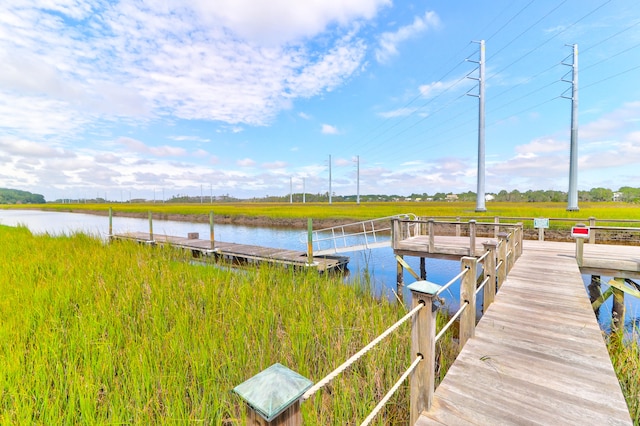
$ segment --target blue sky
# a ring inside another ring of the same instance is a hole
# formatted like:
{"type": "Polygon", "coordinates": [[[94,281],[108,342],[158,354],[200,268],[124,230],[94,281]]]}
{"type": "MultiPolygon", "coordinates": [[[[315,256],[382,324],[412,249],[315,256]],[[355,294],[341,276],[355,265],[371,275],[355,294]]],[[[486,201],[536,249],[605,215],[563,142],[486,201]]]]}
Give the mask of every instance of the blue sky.
{"type": "Polygon", "coordinates": [[[476,191],[478,106],[477,91],[477,65],[479,40],[486,40],[486,191],[541,189],[568,190],[570,118],[570,85],[561,79],[570,79],[572,43],[579,47],[579,157],[578,188],[640,186],[640,10],[636,0],[408,1],[374,0],[269,0],[156,0],[152,1],[14,0],[0,6],[0,185],[44,194],[46,198],[168,198],[174,195],[230,195],[243,198],[289,194],[291,182],[295,192],[326,193],[329,188],[329,159],[331,155],[332,189],[336,195],[356,194],[356,157],[360,167],[360,193],[398,194],[476,191]]]}

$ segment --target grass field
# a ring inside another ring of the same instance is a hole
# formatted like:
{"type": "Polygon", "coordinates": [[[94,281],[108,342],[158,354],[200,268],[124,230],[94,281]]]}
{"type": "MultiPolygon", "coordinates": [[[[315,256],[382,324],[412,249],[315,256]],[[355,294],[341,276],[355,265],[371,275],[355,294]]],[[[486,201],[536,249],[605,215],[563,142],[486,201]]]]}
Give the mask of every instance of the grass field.
{"type": "MultiPolygon", "coordinates": [[[[0,424],[188,424],[244,425],[244,405],[231,389],[277,361],[316,382],[405,314],[403,307],[373,297],[366,284],[344,285],[340,277],[322,276],[317,273],[265,267],[235,271],[230,269],[190,264],[179,252],[122,242],[106,245],[93,238],[80,234],[60,237],[34,236],[25,228],[0,227],[0,366],[0,424]]],[[[363,420],[409,364],[410,333],[408,323],[331,384],[303,405],[305,425],[350,424],[363,420]]],[[[409,410],[406,386],[386,407],[376,424],[406,424],[409,410]]]]}
{"type": "MultiPolygon", "coordinates": [[[[144,204],[49,204],[28,207],[43,208],[62,211],[82,210],[106,211],[110,206],[119,212],[147,213],[149,211],[164,214],[205,215],[212,211],[218,216],[240,216],[291,219],[297,218],[330,219],[352,219],[357,220],[372,219],[406,213],[413,213],[419,216],[472,217],[536,217],[580,219],[594,217],[601,219],[629,219],[640,220],[640,209],[637,205],[626,203],[603,202],[581,203],[579,212],[567,212],[565,203],[517,203],[513,202],[487,203],[487,212],[475,213],[475,203],[455,202],[434,202],[362,203],[358,205],[354,203],[335,203],[331,204],[309,203],[245,203],[183,204],[158,203],[144,204]]],[[[5,208],[25,208],[25,205],[13,205],[5,208]]]]}

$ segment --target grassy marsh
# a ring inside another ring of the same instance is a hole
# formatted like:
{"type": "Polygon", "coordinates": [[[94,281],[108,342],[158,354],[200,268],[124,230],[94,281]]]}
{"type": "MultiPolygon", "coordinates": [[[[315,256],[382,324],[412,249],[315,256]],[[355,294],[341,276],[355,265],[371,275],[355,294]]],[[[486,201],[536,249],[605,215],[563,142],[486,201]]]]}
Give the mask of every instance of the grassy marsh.
{"type": "MultiPolygon", "coordinates": [[[[404,308],[372,296],[366,285],[343,285],[339,277],[321,276],[316,273],[264,267],[239,272],[189,264],[178,251],[140,246],[125,242],[105,245],[98,240],[81,234],[57,237],[32,235],[26,228],[0,227],[0,339],[0,424],[121,424],[175,424],[198,423],[230,425],[244,424],[245,407],[230,389],[277,361],[316,382],[403,315],[404,308]]],[[[327,388],[302,405],[305,424],[351,424],[364,418],[409,364],[410,333],[408,323],[368,354],[327,388]]],[[[386,407],[376,424],[405,424],[408,417],[408,398],[406,386],[386,407]]]]}
{"type": "MultiPolygon", "coordinates": [[[[640,219],[640,211],[635,204],[615,202],[588,202],[580,203],[580,212],[567,212],[565,203],[541,203],[491,202],[487,203],[487,213],[475,213],[475,203],[465,202],[370,202],[358,204],[354,203],[334,203],[330,205],[325,203],[260,203],[244,202],[242,203],[216,203],[192,204],[157,203],[135,204],[122,203],[114,205],[114,211],[145,214],[150,211],[161,214],[194,215],[207,215],[212,209],[217,216],[226,216],[266,217],[277,219],[297,219],[310,217],[314,219],[346,219],[361,220],[372,219],[406,213],[414,213],[420,216],[476,217],[483,216],[491,218],[495,216],[512,217],[546,217],[553,218],[584,219],[592,216],[601,219],[640,219]]],[[[43,208],[62,211],[79,210],[107,211],[111,204],[47,204],[45,205],[30,205],[29,208],[43,208]]],[[[15,205],[2,208],[25,208],[25,205],[15,205]]]]}

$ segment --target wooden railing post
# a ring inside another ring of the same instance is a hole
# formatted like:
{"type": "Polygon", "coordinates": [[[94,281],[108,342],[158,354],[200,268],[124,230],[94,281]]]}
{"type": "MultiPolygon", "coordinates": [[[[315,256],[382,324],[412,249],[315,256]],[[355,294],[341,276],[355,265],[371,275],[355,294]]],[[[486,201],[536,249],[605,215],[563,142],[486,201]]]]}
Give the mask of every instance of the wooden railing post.
{"type": "Polygon", "coordinates": [[[416,307],[420,304],[425,304],[412,319],[411,336],[411,357],[422,356],[422,360],[410,376],[410,424],[414,425],[423,411],[428,411],[432,403],[435,384],[435,352],[436,318],[437,309],[434,305],[434,297],[440,286],[427,281],[417,281],[408,286],[412,294],[412,307],[416,307]]]}
{"type": "Polygon", "coordinates": [[[488,280],[483,291],[483,313],[485,313],[490,305],[494,300],[496,292],[496,268],[497,246],[497,241],[488,241],[483,243],[485,251],[490,253],[485,258],[483,266],[484,274],[484,278],[488,280]]]}
{"type": "Polygon", "coordinates": [[[400,230],[399,232],[399,218],[395,217],[391,219],[391,233],[392,247],[394,250],[398,248],[400,230]]]}
{"type": "Polygon", "coordinates": [[[596,218],[594,217],[590,217],[589,220],[589,227],[591,228],[590,230],[589,243],[591,244],[595,244],[595,231],[593,228],[596,224],[596,218]]]}
{"type": "Polygon", "coordinates": [[[459,222],[457,223],[456,224],[456,237],[460,237],[461,235],[461,227],[460,223],[459,223],[461,219],[459,215],[457,218],[456,216],[456,222],[459,222]]]}
{"type": "Polygon", "coordinates": [[[210,211],[209,220],[210,218],[210,248],[213,250],[215,248],[214,227],[214,215],[213,211],[210,211]]]}
{"type": "Polygon", "coordinates": [[[109,222],[108,237],[111,238],[113,234],[113,216],[112,207],[109,207],[109,222]]]}
{"type": "Polygon", "coordinates": [[[507,254],[508,234],[503,232],[498,234],[499,244],[498,248],[497,269],[497,289],[499,290],[506,278],[507,274],[507,254]]]}
{"type": "Polygon", "coordinates": [[[462,279],[460,287],[460,305],[468,302],[469,304],[460,316],[459,339],[459,349],[461,350],[469,338],[472,338],[475,334],[476,306],[476,291],[477,259],[474,257],[463,257],[461,260],[461,269],[469,269],[462,279]]]}
{"type": "Polygon", "coordinates": [[[470,245],[469,256],[475,256],[476,244],[476,220],[470,220],[469,223],[469,233],[470,245]]]}
{"type": "Polygon", "coordinates": [[[509,236],[507,240],[507,245],[508,249],[507,254],[507,274],[510,272],[515,262],[515,255],[516,255],[514,247],[515,247],[515,228],[512,228],[509,236]]]}
{"type": "Polygon", "coordinates": [[[300,410],[300,398],[313,384],[310,380],[280,364],[276,363],[234,388],[234,392],[247,402],[248,415],[247,424],[254,426],[297,426],[302,425],[302,416],[300,410]]]}
{"type": "Polygon", "coordinates": [[[523,229],[524,225],[521,221],[516,224],[517,231],[517,235],[516,256],[516,260],[519,259],[522,254],[523,250],[524,233],[523,229]]]}
{"type": "Polygon", "coordinates": [[[308,233],[307,238],[307,261],[308,265],[314,264],[313,263],[313,225],[312,218],[308,218],[308,225],[307,229],[308,233]]]}
{"type": "Polygon", "coordinates": [[[154,240],[153,229],[152,212],[150,211],[148,212],[149,224],[149,241],[153,242],[154,240]]]}
{"type": "MultiPolygon", "coordinates": [[[[498,225],[494,226],[494,238],[498,238],[498,235],[500,231],[500,227],[501,226],[498,225]]],[[[496,216],[494,218],[494,223],[499,224],[500,222],[500,217],[496,216]]]]}
{"type": "Polygon", "coordinates": [[[429,249],[429,253],[434,253],[435,251],[435,245],[434,224],[434,220],[435,219],[431,218],[428,221],[428,227],[429,249]]]}

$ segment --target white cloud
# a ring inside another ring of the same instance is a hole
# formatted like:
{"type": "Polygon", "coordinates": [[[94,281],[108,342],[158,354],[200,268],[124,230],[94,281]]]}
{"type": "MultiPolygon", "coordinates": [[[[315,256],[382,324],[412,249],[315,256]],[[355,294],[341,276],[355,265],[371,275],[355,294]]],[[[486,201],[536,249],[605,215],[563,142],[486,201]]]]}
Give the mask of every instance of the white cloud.
{"type": "Polygon", "coordinates": [[[266,163],[262,164],[262,167],[266,169],[271,169],[273,170],[286,168],[288,165],[288,163],[284,161],[276,161],[274,162],[266,163]]]}
{"type": "Polygon", "coordinates": [[[386,62],[394,56],[398,54],[397,46],[401,43],[418,35],[432,28],[437,28],[440,24],[440,20],[437,14],[432,11],[427,11],[423,17],[416,16],[412,24],[401,27],[395,32],[386,32],[381,35],[379,42],[379,46],[376,50],[375,55],[377,61],[382,63],[386,62]]]}
{"type": "Polygon", "coordinates": [[[350,1],[336,0],[310,1],[288,0],[272,0],[267,2],[250,0],[218,0],[214,2],[203,0],[190,0],[198,14],[208,22],[217,24],[221,22],[236,34],[245,39],[260,43],[280,44],[314,36],[323,31],[331,24],[336,24],[342,26],[348,26],[353,20],[373,18],[380,8],[391,5],[391,0],[354,0],[350,1]]]}
{"type": "Polygon", "coordinates": [[[244,159],[239,160],[236,162],[238,166],[244,167],[252,167],[256,165],[256,162],[253,160],[249,158],[246,158],[244,159]]]}
{"type": "Polygon", "coordinates": [[[378,113],[378,115],[384,118],[392,118],[406,116],[413,114],[418,109],[414,108],[408,108],[404,107],[395,110],[383,112],[378,113]]]}
{"type": "Polygon", "coordinates": [[[339,132],[337,128],[331,125],[327,124],[322,124],[321,130],[322,134],[333,135],[339,134],[339,132]]]}
{"type": "Polygon", "coordinates": [[[311,116],[303,112],[299,112],[298,115],[301,118],[307,120],[311,119],[311,116]]]}
{"type": "Polygon", "coordinates": [[[12,128],[25,135],[61,134],[70,135],[81,133],[97,120],[127,117],[134,121],[169,118],[212,120],[234,125],[229,131],[240,132],[239,124],[266,125],[283,109],[290,108],[293,100],[333,90],[361,68],[367,46],[357,35],[361,20],[372,19],[381,8],[390,4],[390,0],[376,0],[304,2],[281,0],[264,3],[245,0],[221,0],[214,3],[194,0],[185,3],[173,1],[145,3],[140,2],[60,1],[11,2],[0,15],[0,59],[5,65],[0,76],[0,113],[4,105],[10,105],[19,116],[0,120],[0,128],[12,128]],[[336,30],[323,35],[321,52],[302,44],[320,34],[331,25],[338,25],[336,30]]]}

